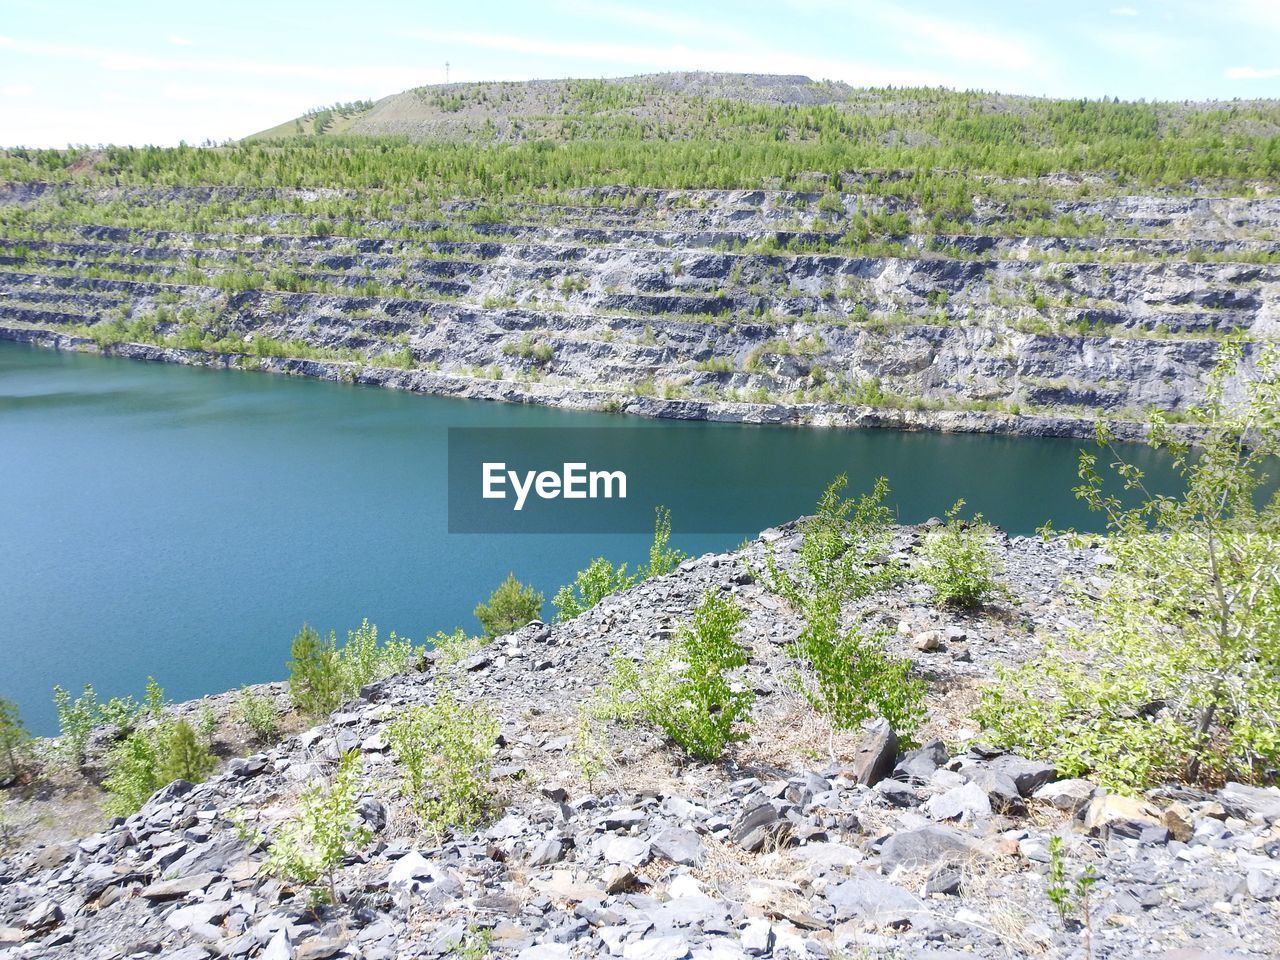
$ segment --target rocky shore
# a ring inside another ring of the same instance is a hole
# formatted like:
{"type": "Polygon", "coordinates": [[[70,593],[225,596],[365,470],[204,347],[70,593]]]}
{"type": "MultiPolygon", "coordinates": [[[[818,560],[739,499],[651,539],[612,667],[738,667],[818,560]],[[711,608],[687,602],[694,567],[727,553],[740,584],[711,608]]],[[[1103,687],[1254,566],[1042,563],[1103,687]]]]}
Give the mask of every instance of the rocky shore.
{"type": "MultiPolygon", "coordinates": [[[[1115,797],[1085,780],[1062,778],[1051,765],[987,749],[968,717],[980,690],[998,668],[1033,657],[1047,639],[1087,624],[1074,596],[1099,590],[1110,560],[1100,549],[1056,540],[998,538],[1007,595],[979,613],[959,614],[933,605],[928,587],[911,581],[860,602],[858,613],[887,628],[930,689],[921,747],[905,751],[879,726],[837,740],[832,760],[826,730],[792,688],[789,646],[799,627],[797,617],[755,579],[769,545],[785,564],[799,542],[794,525],[767,531],[737,552],[688,560],[675,572],[613,596],[564,625],[529,624],[453,666],[430,656],[423,670],[377,681],[321,724],[257,754],[229,761],[205,784],[172,783],[138,813],[79,840],[22,848],[0,859],[0,959],[149,957],[182,960],[505,956],[529,960],[620,957],[626,960],[733,960],[739,958],[1149,957],[1170,960],[1271,957],[1280,937],[1280,790],[1228,784],[1211,793],[1171,785],[1137,798],[1115,797]],[[651,730],[614,724],[606,728],[607,760],[589,779],[573,760],[577,712],[606,686],[614,651],[633,658],[686,619],[707,589],[733,595],[747,613],[740,637],[753,653],[742,680],[757,691],[753,733],[716,765],[692,765],[651,730]],[[439,839],[420,831],[406,812],[387,727],[411,705],[431,702],[446,685],[467,701],[485,701],[501,721],[492,783],[501,802],[478,830],[439,839]],[[305,783],[329,776],[343,752],[360,753],[360,815],[373,837],[337,874],[338,904],[317,911],[261,868],[265,853],[236,826],[248,819],[268,834],[288,814],[305,783]],[[1061,918],[1049,899],[1051,843],[1060,844],[1068,879],[1094,871],[1088,909],[1061,918]]],[[[913,527],[896,533],[894,548],[904,559],[922,533],[913,527]]]]}
{"type": "MultiPolygon", "coordinates": [[[[620,394],[614,391],[510,379],[487,379],[421,370],[405,370],[351,362],[267,357],[253,359],[247,366],[255,371],[382,387],[432,395],[551,406],[576,410],[615,412],[654,418],[838,428],[888,429],[953,433],[984,433],[1012,436],[1093,439],[1098,421],[1090,416],[952,410],[900,409],[825,403],[760,403],[661,398],[620,394]]],[[[60,350],[75,350],[159,362],[224,369],[246,369],[245,357],[238,354],[221,354],[136,343],[117,343],[103,348],[90,338],[45,330],[0,324],[0,339],[60,350]]],[[[1117,441],[1141,442],[1147,435],[1147,424],[1132,420],[1120,420],[1110,423],[1117,441]]],[[[1192,436],[1191,428],[1177,424],[1174,428],[1192,436]]]]}

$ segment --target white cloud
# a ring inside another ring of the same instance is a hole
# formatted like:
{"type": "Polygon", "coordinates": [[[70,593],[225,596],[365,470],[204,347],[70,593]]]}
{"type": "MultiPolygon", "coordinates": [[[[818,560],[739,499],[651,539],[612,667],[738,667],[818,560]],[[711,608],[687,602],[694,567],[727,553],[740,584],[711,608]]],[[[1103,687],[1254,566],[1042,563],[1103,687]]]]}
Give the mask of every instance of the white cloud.
{"type": "Polygon", "coordinates": [[[1280,77],[1280,68],[1258,68],[1251,66],[1238,66],[1229,68],[1224,71],[1224,76],[1229,79],[1240,80],[1251,80],[1272,79],[1280,77]]]}
{"type": "Polygon", "coordinates": [[[166,38],[169,44],[181,47],[188,47],[193,45],[193,41],[184,37],[175,35],[171,35],[166,38]]]}
{"type": "Polygon", "coordinates": [[[1139,15],[1139,11],[1135,8],[1131,6],[1120,6],[1109,9],[1109,14],[1113,16],[1122,17],[1135,17],[1139,15]]]}
{"type": "Polygon", "coordinates": [[[34,94],[35,89],[32,85],[25,83],[15,83],[0,86],[0,96],[8,98],[23,98],[28,97],[34,94]]]}

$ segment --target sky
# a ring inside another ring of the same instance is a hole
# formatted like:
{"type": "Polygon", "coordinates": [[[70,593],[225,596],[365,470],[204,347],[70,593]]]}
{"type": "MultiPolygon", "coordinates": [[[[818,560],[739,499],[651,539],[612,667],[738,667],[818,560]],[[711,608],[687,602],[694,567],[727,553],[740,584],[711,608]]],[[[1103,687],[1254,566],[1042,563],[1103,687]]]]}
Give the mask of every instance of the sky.
{"type": "Polygon", "coordinates": [[[740,0],[704,3],[663,0],[509,0],[465,3],[398,0],[222,0],[212,3],[58,0],[0,0],[0,145],[171,144],[236,139],[332,102],[377,98],[446,79],[456,82],[563,77],[607,77],[675,70],[787,73],[864,85],[928,85],[1049,96],[1187,100],[1280,97],[1280,0],[914,0],[740,0]]]}

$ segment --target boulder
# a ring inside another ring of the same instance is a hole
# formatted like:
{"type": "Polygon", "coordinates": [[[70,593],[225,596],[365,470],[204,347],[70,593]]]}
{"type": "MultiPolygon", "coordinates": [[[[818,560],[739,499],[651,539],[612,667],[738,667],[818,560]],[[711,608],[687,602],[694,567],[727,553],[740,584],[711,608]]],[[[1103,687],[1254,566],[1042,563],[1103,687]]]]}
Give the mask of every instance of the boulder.
{"type": "Polygon", "coordinates": [[[879,719],[866,733],[856,749],[848,771],[849,776],[860,784],[873,785],[890,775],[894,767],[898,751],[898,739],[886,720],[879,719]]]}
{"type": "Polygon", "coordinates": [[[694,831],[676,827],[666,827],[654,835],[651,840],[651,851],[657,856],[677,864],[688,866],[696,866],[701,864],[704,854],[702,841],[694,831]]]}
{"type": "Polygon", "coordinates": [[[1030,797],[1039,789],[1057,777],[1057,769],[1052,765],[1044,762],[1031,760],[1015,755],[1006,755],[993,759],[989,764],[992,769],[1010,778],[1016,786],[1022,797],[1030,797]]]}
{"type": "Polygon", "coordinates": [[[1116,836],[1135,839],[1143,836],[1144,830],[1152,828],[1168,832],[1161,822],[1161,811],[1143,799],[1114,794],[1102,794],[1093,798],[1085,812],[1084,827],[1094,836],[1116,836]]]}
{"type": "Polygon", "coordinates": [[[1220,792],[1220,797],[1225,805],[1239,809],[1247,815],[1271,822],[1280,821],[1280,789],[1256,787],[1233,782],[1229,782],[1220,792]]]}
{"type": "Polygon", "coordinates": [[[828,888],[824,894],[835,910],[838,920],[858,919],[880,926],[900,926],[921,920],[927,913],[924,903],[912,894],[893,884],[866,873],[828,888]]]}
{"type": "Polygon", "coordinates": [[[888,873],[900,866],[906,869],[931,868],[943,863],[960,864],[971,862],[982,857],[981,848],[977,843],[957,830],[938,826],[926,826],[916,829],[895,833],[883,842],[880,853],[881,868],[888,873]]]}
{"type": "Polygon", "coordinates": [[[1098,789],[1092,782],[1081,779],[1068,779],[1048,783],[1035,790],[1032,795],[1034,799],[1048,804],[1058,809],[1074,813],[1087,805],[1098,789]]]}
{"type": "Polygon", "coordinates": [[[990,816],[992,809],[992,804],[983,788],[976,783],[970,782],[931,797],[926,803],[924,808],[929,817],[936,820],[955,820],[965,818],[972,819],[990,816]]]}

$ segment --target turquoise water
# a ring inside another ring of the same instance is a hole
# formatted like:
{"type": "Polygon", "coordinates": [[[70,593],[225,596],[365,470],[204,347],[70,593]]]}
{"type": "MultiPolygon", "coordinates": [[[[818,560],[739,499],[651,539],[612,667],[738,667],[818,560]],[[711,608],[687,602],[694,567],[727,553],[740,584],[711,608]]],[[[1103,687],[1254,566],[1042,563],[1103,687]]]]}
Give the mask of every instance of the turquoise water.
{"type": "Polygon", "coordinates": [[[549,596],[595,554],[634,562],[644,558],[648,537],[631,534],[447,534],[445,429],[458,426],[635,426],[660,465],[672,431],[700,431],[707,487],[689,503],[713,502],[716,477],[745,471],[757,479],[746,529],[724,534],[681,535],[680,505],[675,505],[676,544],[692,554],[730,548],[758,530],[806,512],[830,478],[846,470],[856,491],[883,473],[892,479],[894,504],[903,522],[941,514],[958,496],[1012,533],[1029,533],[1048,519],[1085,528],[1098,526],[1070,494],[1080,442],[876,431],[807,430],[648,420],[407,394],[317,381],[60,353],[0,341],[0,695],[16,700],[31,730],[47,734],[55,727],[49,689],[93,683],[101,696],[140,692],[149,673],[177,700],[283,676],[290,638],[304,621],[343,634],[363,617],[417,639],[461,623],[473,630],[472,609],[510,570],[549,596]]]}

